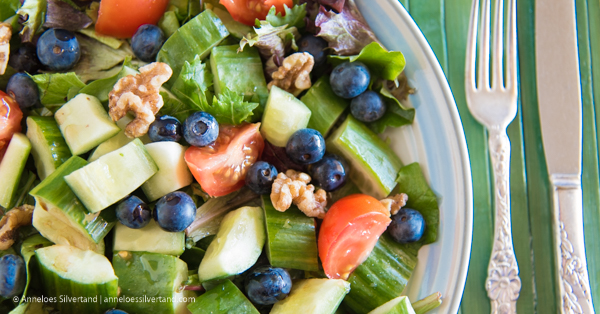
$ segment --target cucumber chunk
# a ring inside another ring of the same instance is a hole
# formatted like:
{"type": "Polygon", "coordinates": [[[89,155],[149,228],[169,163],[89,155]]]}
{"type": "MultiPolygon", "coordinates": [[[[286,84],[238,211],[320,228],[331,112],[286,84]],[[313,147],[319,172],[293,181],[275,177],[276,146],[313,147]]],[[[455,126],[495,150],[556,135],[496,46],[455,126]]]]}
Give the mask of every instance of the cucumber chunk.
{"type": "Polygon", "coordinates": [[[323,314],[334,314],[336,310],[350,289],[350,284],[342,279],[306,279],[294,283],[291,291],[287,298],[276,303],[269,314],[285,314],[300,313],[323,314]]]}
{"type": "Polygon", "coordinates": [[[32,148],[32,154],[34,159],[37,172],[42,181],[62,164],[71,157],[71,153],[61,133],[58,125],[53,117],[29,116],[26,121],[27,127],[27,136],[31,142],[32,148]]]}
{"type": "Polygon", "coordinates": [[[224,282],[207,291],[202,295],[196,298],[194,302],[189,304],[188,307],[192,314],[259,314],[258,310],[253,305],[239,289],[229,280],[225,280],[224,282]]]}
{"type": "Polygon", "coordinates": [[[140,229],[133,229],[125,226],[120,223],[116,223],[114,238],[113,251],[141,251],[174,255],[179,255],[183,253],[185,248],[185,236],[184,232],[169,232],[162,230],[154,220],[150,220],[149,224],[140,229]]]}
{"type": "Polygon", "coordinates": [[[118,293],[118,279],[109,260],[103,255],[90,251],[85,251],[71,246],[55,245],[36,250],[35,254],[38,261],[41,272],[44,291],[44,296],[54,297],[58,301],[54,304],[61,313],[101,313],[116,306],[118,293]]]}
{"type": "Polygon", "coordinates": [[[194,269],[194,270],[198,269],[199,266],[206,252],[205,250],[199,247],[192,247],[188,249],[187,249],[181,254],[180,259],[182,259],[187,264],[189,269],[194,269]]]}
{"type": "Polygon", "coordinates": [[[261,207],[250,207],[246,206],[233,211],[227,214],[223,219],[220,227],[215,239],[211,242],[201,263],[198,270],[198,275],[200,282],[224,278],[241,273],[250,268],[258,260],[265,242],[265,234],[264,219],[261,207]]]}
{"type": "Polygon", "coordinates": [[[115,135],[120,131],[119,127],[114,123],[100,102],[96,97],[85,94],[79,94],[61,107],[55,114],[55,118],[66,141],[73,155],[78,155],[87,152],[101,143],[115,135]]]}
{"type": "Polygon", "coordinates": [[[316,225],[315,219],[308,217],[303,213],[294,205],[284,212],[279,212],[274,208],[268,195],[262,195],[262,202],[264,211],[267,234],[266,250],[268,258],[272,266],[286,268],[290,268],[311,271],[319,271],[318,253],[315,227],[316,225]]]}
{"type": "Polygon", "coordinates": [[[148,152],[157,165],[160,170],[142,185],[142,189],[149,201],[153,201],[169,193],[177,190],[191,184],[193,180],[192,175],[184,159],[185,151],[187,147],[183,146],[176,142],[169,142],[165,141],[146,144],[145,147],[148,152]]]}
{"type": "Polygon", "coordinates": [[[211,49],[218,44],[229,35],[228,30],[215,13],[207,9],[202,12],[182,26],[172,35],[168,39],[163,45],[157,56],[157,61],[164,62],[168,64],[173,70],[173,75],[171,76],[170,85],[177,78],[185,62],[193,60],[197,54],[202,60],[210,53],[211,49]]]}
{"type": "Polygon", "coordinates": [[[92,250],[98,252],[104,252],[104,246],[103,239],[114,225],[115,221],[108,221],[103,215],[90,214],[65,182],[63,177],[84,166],[88,163],[78,156],[73,156],[63,164],[30,192],[36,203],[33,215],[33,226],[46,238],[57,244],[74,246],[83,250],[92,250]]]}
{"type": "Polygon", "coordinates": [[[400,296],[387,302],[368,313],[369,314],[416,314],[407,296],[400,296]]]}
{"type": "Polygon", "coordinates": [[[261,128],[261,134],[271,143],[276,146],[285,147],[290,136],[295,132],[300,129],[306,128],[311,117],[311,111],[303,102],[299,100],[293,95],[275,86],[272,85],[263,116],[261,128]]]}
{"type": "Polygon", "coordinates": [[[88,210],[93,213],[97,212],[115,203],[132,192],[158,171],[157,166],[150,156],[139,139],[135,139],[130,143],[116,150],[101,157],[97,160],[67,175],[64,179],[88,210]]]}
{"type": "Polygon", "coordinates": [[[312,113],[307,127],[318,131],[325,136],[329,133],[332,127],[349,105],[349,101],[338,96],[333,91],[330,84],[328,75],[324,75],[315,82],[301,99],[301,100],[312,113]]]}
{"type": "Polygon", "coordinates": [[[12,137],[4,156],[0,164],[0,206],[10,210],[14,204],[18,185],[28,157],[31,150],[31,144],[28,138],[24,135],[20,133],[15,133],[12,137]]]}
{"type": "Polygon", "coordinates": [[[194,299],[189,297],[191,292],[181,289],[188,277],[188,269],[186,263],[174,256],[155,253],[119,251],[113,255],[113,266],[116,274],[119,278],[120,296],[125,299],[135,298],[136,302],[120,302],[116,307],[130,313],[154,313],[169,314],[188,313],[187,304],[194,299]]]}
{"type": "Polygon", "coordinates": [[[386,198],[396,185],[396,178],[402,164],[398,156],[392,151],[390,147],[366,126],[349,115],[345,122],[327,138],[326,146],[329,151],[343,156],[350,165],[350,178],[359,188],[364,194],[371,195],[378,199],[386,198]]]}
{"type": "MultiPolygon", "coordinates": [[[[128,123],[132,121],[135,118],[129,114],[117,121],[117,125],[120,127],[121,131],[114,136],[103,142],[99,146],[94,149],[88,158],[88,163],[96,160],[102,156],[122,147],[135,140],[126,136],[124,130],[128,123]]],[[[146,134],[139,138],[144,144],[152,142],[146,134]]]]}
{"type": "Polygon", "coordinates": [[[344,305],[346,309],[352,313],[366,313],[400,295],[404,289],[417,263],[417,252],[408,246],[401,245],[393,241],[388,233],[384,233],[380,238],[367,260],[360,265],[350,276],[348,280],[351,286],[350,293],[344,298],[344,305]]]}
{"type": "Polygon", "coordinates": [[[252,47],[245,47],[243,51],[238,52],[239,45],[216,46],[211,50],[210,63],[213,76],[215,94],[217,95],[223,92],[227,89],[231,91],[244,96],[245,100],[260,103],[258,108],[259,112],[255,112],[255,117],[260,119],[269,94],[264,74],[263,65],[257,49],[252,47]]]}

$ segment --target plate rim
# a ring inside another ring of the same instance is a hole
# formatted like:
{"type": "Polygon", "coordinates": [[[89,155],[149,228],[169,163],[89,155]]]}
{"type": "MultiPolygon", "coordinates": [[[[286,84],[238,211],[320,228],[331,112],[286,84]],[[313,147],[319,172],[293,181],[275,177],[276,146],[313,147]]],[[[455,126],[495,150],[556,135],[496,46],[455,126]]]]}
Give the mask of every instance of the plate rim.
{"type": "Polygon", "coordinates": [[[465,203],[465,217],[466,227],[462,241],[464,243],[459,265],[460,266],[456,282],[454,284],[454,292],[460,292],[460,297],[455,297],[451,299],[448,309],[451,313],[457,313],[460,306],[466,283],[471,254],[473,230],[473,187],[469,153],[466,141],[465,133],[456,102],[445,74],[442,69],[438,59],[435,55],[430,45],[420,29],[412,17],[400,2],[399,0],[386,0],[404,21],[414,36],[417,43],[425,53],[425,57],[431,66],[442,92],[443,96],[446,101],[458,144],[458,149],[463,158],[461,158],[461,164],[465,181],[464,191],[466,196],[465,203]]]}

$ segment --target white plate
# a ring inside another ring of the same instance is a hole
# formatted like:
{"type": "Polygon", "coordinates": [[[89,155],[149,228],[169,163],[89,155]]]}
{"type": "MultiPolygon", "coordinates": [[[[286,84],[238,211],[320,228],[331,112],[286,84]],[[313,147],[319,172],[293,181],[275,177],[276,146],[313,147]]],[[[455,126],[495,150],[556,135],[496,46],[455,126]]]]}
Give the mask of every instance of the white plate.
{"type": "Polygon", "coordinates": [[[420,30],[411,17],[397,0],[356,0],[357,5],[374,32],[386,48],[403,52],[406,59],[406,67],[405,72],[411,85],[417,89],[417,93],[409,97],[410,105],[417,108],[414,125],[386,131],[383,136],[391,139],[393,148],[405,164],[416,162],[420,163],[432,188],[439,197],[440,205],[440,225],[437,242],[422,248],[419,253],[419,261],[412,278],[404,292],[413,302],[438,291],[443,295],[443,304],[432,313],[457,313],[465,284],[471,247],[473,215],[471,171],[466,143],[460,118],[449,86],[437,59],[420,30]]]}

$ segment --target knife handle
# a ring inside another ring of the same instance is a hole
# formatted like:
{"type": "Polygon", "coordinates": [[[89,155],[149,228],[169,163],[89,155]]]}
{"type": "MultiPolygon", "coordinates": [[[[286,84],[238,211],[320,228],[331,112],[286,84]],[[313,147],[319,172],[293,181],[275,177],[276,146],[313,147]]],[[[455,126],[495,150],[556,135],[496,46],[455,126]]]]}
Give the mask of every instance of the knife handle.
{"type": "Polygon", "coordinates": [[[590,314],[594,313],[592,301],[585,253],[582,199],[581,178],[577,175],[553,175],[549,178],[553,188],[554,218],[554,231],[555,255],[557,267],[557,273],[562,313],[566,314],[575,313],[590,314]]]}
{"type": "Polygon", "coordinates": [[[510,142],[506,132],[506,128],[497,127],[489,129],[489,148],[494,176],[495,214],[494,239],[491,257],[488,266],[488,275],[486,281],[486,289],[491,302],[491,309],[493,314],[502,313],[516,313],[516,304],[521,288],[521,281],[518,275],[519,271],[513,246],[511,224],[510,201],[510,142]]]}

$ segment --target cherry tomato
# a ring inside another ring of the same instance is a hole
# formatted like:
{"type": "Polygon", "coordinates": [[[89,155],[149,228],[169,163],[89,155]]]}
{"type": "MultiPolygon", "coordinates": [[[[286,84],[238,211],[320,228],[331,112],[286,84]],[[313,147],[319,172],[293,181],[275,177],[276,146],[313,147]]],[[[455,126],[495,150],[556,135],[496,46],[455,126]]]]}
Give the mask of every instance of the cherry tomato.
{"type": "Polygon", "coordinates": [[[14,133],[21,131],[21,121],[23,114],[18,105],[13,99],[4,92],[0,91],[0,160],[1,160],[5,152],[9,142],[12,137],[14,133]]]}
{"type": "Polygon", "coordinates": [[[330,279],[347,279],[352,271],[367,259],[380,236],[384,232],[391,221],[389,211],[376,199],[370,196],[362,194],[354,194],[343,198],[334,203],[326,214],[319,231],[318,244],[319,253],[325,273],[330,279]]]}
{"type": "Polygon", "coordinates": [[[101,34],[121,38],[131,38],[140,26],[144,24],[156,24],[164,13],[170,0],[102,0],[100,3],[97,22],[94,29],[101,34]]]}
{"type": "Polygon", "coordinates": [[[262,153],[264,146],[264,141],[259,131],[260,123],[236,126],[222,125],[219,126],[219,135],[215,143],[204,147],[198,147],[192,146],[187,149],[184,158],[190,170],[205,192],[212,196],[223,196],[239,189],[245,184],[244,178],[249,167],[256,162],[262,153]]]}
{"type": "Polygon", "coordinates": [[[235,20],[250,26],[255,26],[255,19],[264,20],[272,6],[275,6],[276,12],[285,15],[284,4],[291,8],[293,5],[293,0],[220,0],[220,3],[225,6],[233,18],[235,20]]]}

